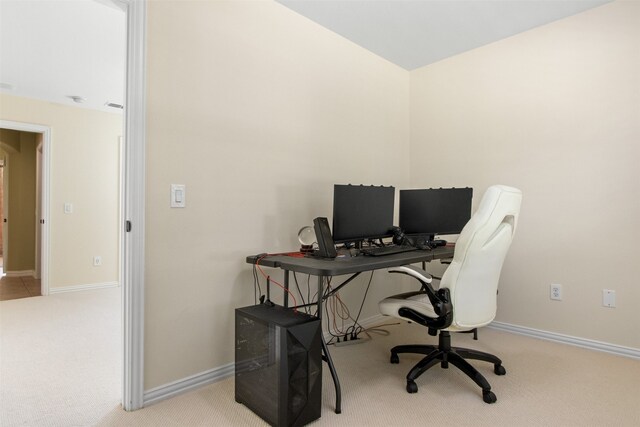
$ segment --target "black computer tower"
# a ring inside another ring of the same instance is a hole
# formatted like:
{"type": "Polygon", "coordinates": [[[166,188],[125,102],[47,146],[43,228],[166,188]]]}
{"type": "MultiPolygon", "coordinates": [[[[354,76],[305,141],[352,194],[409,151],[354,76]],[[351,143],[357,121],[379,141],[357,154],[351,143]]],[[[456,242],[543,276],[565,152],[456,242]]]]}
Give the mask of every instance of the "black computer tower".
{"type": "Polygon", "coordinates": [[[275,305],[263,304],[235,309],[235,399],[249,408],[272,426],[302,426],[320,417],[321,413],[322,373],[321,340],[321,323],[318,318],[275,305]]]}

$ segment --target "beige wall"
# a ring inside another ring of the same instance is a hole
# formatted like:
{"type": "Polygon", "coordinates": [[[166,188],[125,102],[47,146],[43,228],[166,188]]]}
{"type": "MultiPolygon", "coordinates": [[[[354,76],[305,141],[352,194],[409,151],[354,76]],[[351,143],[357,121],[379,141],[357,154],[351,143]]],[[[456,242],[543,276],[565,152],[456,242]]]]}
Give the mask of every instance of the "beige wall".
{"type": "MultiPolygon", "coordinates": [[[[408,168],[394,166],[405,163],[409,132],[409,74],[274,2],[235,1],[169,1],[148,3],[148,57],[145,342],[145,390],[233,362],[234,308],[254,303],[252,273],[244,258],[249,254],[295,250],[299,247],[296,235],[301,226],[310,225],[315,216],[331,216],[333,183],[362,183],[407,186],[409,177],[408,168]],[[169,208],[170,183],[186,184],[186,209],[169,208]]],[[[377,314],[377,301],[387,294],[376,279],[363,317],[377,314]]],[[[367,282],[364,278],[350,288],[355,313],[367,282]]]]}
{"type": "Polygon", "coordinates": [[[411,72],[411,185],[416,186],[474,186],[476,203],[488,186],[497,182],[522,188],[524,195],[519,229],[503,271],[499,299],[498,321],[640,349],[640,265],[637,261],[637,243],[640,238],[640,179],[637,171],[640,152],[640,2],[614,2],[411,72]],[[601,307],[603,288],[617,290],[617,309],[601,307]],[[549,284],[562,283],[565,297],[561,302],[549,300],[549,284]]]}
{"type": "Polygon", "coordinates": [[[119,184],[119,137],[122,133],[122,115],[72,107],[36,100],[0,94],[0,119],[41,125],[50,127],[52,136],[51,144],[50,207],[50,259],[49,288],[110,283],[118,282],[119,184]],[[102,267],[93,267],[93,258],[96,254],[102,256],[102,267]],[[63,208],[65,202],[73,203],[73,214],[65,214],[63,208]]]}
{"type": "Polygon", "coordinates": [[[8,219],[7,226],[8,249],[4,257],[3,266],[4,272],[35,272],[35,231],[36,221],[35,217],[36,195],[36,134],[4,129],[0,129],[0,145],[7,148],[7,152],[3,150],[3,156],[6,160],[5,173],[4,178],[7,182],[7,211],[3,216],[8,219]]]}

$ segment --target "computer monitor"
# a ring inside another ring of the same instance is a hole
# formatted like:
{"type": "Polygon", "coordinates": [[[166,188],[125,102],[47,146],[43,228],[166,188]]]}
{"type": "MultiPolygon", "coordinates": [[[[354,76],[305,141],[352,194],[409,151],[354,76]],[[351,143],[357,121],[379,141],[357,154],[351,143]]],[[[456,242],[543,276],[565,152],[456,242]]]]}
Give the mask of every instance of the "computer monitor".
{"type": "Polygon", "coordinates": [[[333,219],[332,230],[334,243],[357,243],[365,240],[392,237],[395,191],[394,187],[354,185],[339,185],[334,185],[333,219]]]}
{"type": "Polygon", "coordinates": [[[428,240],[432,240],[436,234],[459,234],[471,217],[471,205],[473,192],[473,188],[440,188],[438,189],[424,189],[400,190],[399,213],[399,226],[406,235],[426,237],[428,240]]]}

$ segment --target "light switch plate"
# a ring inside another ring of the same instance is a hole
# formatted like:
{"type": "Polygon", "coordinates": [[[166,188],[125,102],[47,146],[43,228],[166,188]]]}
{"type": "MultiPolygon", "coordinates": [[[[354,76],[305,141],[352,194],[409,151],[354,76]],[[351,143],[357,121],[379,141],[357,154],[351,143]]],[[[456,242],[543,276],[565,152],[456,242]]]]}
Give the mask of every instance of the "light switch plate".
{"type": "Polygon", "coordinates": [[[170,208],[184,208],[185,206],[186,193],[185,190],[185,185],[179,184],[171,184],[171,191],[170,208]]]}
{"type": "Polygon", "coordinates": [[[616,307],[616,297],[615,290],[603,289],[603,301],[602,305],[605,307],[614,308],[616,307]]]}

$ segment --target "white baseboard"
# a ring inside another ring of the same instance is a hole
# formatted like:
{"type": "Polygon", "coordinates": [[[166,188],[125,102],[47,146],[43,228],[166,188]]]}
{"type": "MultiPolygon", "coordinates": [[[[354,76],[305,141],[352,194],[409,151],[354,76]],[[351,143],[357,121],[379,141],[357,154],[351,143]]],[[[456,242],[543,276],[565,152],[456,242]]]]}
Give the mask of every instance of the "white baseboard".
{"type": "Polygon", "coordinates": [[[70,292],[87,290],[119,287],[119,282],[115,282],[110,282],[90,284],[80,285],[67,286],[63,287],[49,287],[49,294],[52,294],[70,292]]]}
{"type": "Polygon", "coordinates": [[[551,332],[499,322],[493,322],[486,327],[514,333],[522,335],[571,345],[631,358],[636,359],[640,359],[640,349],[631,348],[603,342],[592,340],[551,332]]]}
{"type": "Polygon", "coordinates": [[[184,378],[149,390],[144,392],[143,403],[145,407],[158,402],[187,392],[232,376],[235,372],[235,363],[231,363],[226,365],[184,378]]]}
{"type": "MultiPolygon", "coordinates": [[[[235,374],[235,363],[228,364],[197,374],[148,390],[144,392],[143,406],[147,406],[227,378],[235,374]]],[[[640,359],[640,350],[576,337],[498,322],[493,322],[486,327],[541,339],[558,342],[636,359],[640,359]]],[[[359,324],[365,328],[381,324],[388,319],[396,320],[379,314],[360,321],[359,324]]],[[[328,332],[324,332],[325,339],[329,340],[331,336],[328,332]]],[[[345,327],[351,326],[345,323],[345,327]]]]}
{"type": "MultiPolygon", "coordinates": [[[[580,347],[588,349],[636,359],[640,359],[640,349],[633,348],[582,338],[541,330],[495,321],[486,326],[489,328],[495,329],[535,338],[547,340],[580,347]]],[[[360,322],[362,326],[374,325],[386,318],[388,316],[377,315],[360,322]]]]}
{"type": "Polygon", "coordinates": [[[35,270],[25,270],[21,271],[5,271],[5,275],[9,277],[28,276],[36,277],[35,276],[35,270]]]}
{"type": "MultiPolygon", "coordinates": [[[[636,359],[640,359],[640,349],[632,348],[609,343],[582,338],[551,332],[500,322],[493,322],[486,327],[531,337],[552,341],[584,348],[588,349],[636,359]]],[[[383,322],[388,319],[388,316],[376,315],[359,322],[361,326],[366,327],[373,326],[383,322]]],[[[329,339],[331,336],[325,333],[325,339],[329,339]]]]}
{"type": "MultiPolygon", "coordinates": [[[[143,406],[148,406],[158,402],[193,390],[198,388],[227,378],[235,374],[235,363],[231,363],[226,365],[197,374],[145,391],[143,401],[143,406]]],[[[364,327],[374,326],[384,320],[385,316],[377,315],[361,321],[358,323],[364,327]]],[[[324,334],[326,341],[332,337],[327,331],[324,334]]],[[[351,326],[345,323],[345,327],[351,326]]]]}

